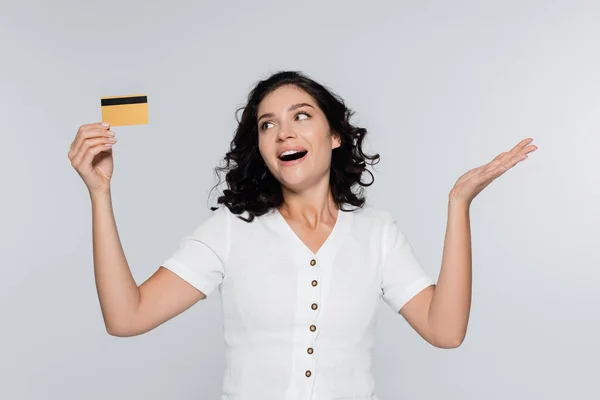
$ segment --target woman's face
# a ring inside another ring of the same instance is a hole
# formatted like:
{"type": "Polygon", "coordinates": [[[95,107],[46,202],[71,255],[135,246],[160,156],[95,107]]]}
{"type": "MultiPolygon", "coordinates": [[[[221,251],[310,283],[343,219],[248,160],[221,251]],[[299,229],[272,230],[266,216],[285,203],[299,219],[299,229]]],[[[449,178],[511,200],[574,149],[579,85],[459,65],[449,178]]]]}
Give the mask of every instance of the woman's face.
{"type": "Polygon", "coordinates": [[[295,86],[288,85],[280,87],[265,97],[260,103],[257,111],[258,141],[260,153],[269,170],[282,185],[294,191],[303,190],[325,179],[329,180],[329,175],[332,150],[340,146],[340,142],[336,135],[332,135],[327,119],[315,101],[309,94],[295,86]]]}

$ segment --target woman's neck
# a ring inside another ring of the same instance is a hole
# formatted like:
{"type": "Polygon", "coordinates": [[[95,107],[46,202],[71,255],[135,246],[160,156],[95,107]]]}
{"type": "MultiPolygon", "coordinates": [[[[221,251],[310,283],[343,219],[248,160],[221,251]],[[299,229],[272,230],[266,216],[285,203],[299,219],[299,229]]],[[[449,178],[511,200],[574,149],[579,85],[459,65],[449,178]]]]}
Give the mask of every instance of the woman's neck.
{"type": "Polygon", "coordinates": [[[315,191],[306,191],[302,193],[294,193],[290,192],[284,193],[284,202],[278,209],[281,214],[288,219],[305,222],[313,227],[323,222],[327,222],[336,221],[338,208],[328,185],[326,193],[318,193],[315,191]]]}

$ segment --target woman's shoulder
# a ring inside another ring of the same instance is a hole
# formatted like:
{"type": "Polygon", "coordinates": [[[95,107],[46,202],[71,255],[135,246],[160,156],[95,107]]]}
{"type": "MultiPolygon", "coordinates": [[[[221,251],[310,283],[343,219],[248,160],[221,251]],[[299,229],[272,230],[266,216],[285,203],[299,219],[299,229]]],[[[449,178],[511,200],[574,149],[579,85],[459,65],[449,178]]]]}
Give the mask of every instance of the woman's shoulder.
{"type": "Polygon", "coordinates": [[[246,217],[250,214],[246,211],[244,211],[240,214],[237,214],[232,211],[226,204],[218,204],[210,207],[211,213],[211,215],[223,217],[221,218],[230,218],[231,216],[235,217],[239,216],[246,217]]]}
{"type": "Polygon", "coordinates": [[[364,206],[351,211],[354,215],[355,220],[359,222],[364,223],[376,225],[385,225],[390,223],[396,220],[394,216],[390,211],[386,209],[369,205],[364,206]]]}
{"type": "Polygon", "coordinates": [[[263,219],[265,219],[273,215],[274,209],[269,210],[263,214],[257,215],[250,212],[246,210],[242,210],[241,212],[233,211],[225,204],[216,204],[218,205],[210,207],[212,211],[211,215],[214,219],[218,219],[226,221],[230,224],[234,226],[238,225],[247,226],[254,226],[253,222],[263,219]]]}

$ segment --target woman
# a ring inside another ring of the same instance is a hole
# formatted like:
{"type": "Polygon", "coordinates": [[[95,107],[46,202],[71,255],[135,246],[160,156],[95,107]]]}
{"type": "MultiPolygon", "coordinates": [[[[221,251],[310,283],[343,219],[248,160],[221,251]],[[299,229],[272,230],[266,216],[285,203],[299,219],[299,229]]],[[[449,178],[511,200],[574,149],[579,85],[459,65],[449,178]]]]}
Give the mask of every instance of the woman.
{"type": "Polygon", "coordinates": [[[350,124],[351,111],[325,87],[297,72],[280,72],[258,83],[249,96],[224,166],[227,185],[212,215],[181,241],[177,249],[149,279],[139,286],[134,282],[120,243],[111,206],[110,182],[113,166],[111,147],[116,141],[107,124],[93,124],[81,126],[68,154],[71,162],[86,184],[92,200],[95,277],[105,325],[111,336],[132,336],[142,334],[176,316],[219,288],[223,307],[226,359],[222,398],[232,400],[261,399],[377,399],[371,372],[371,353],[379,298],[384,300],[394,311],[400,313],[423,339],[439,348],[459,347],[465,336],[470,307],[471,271],[469,208],[474,197],[488,184],[536,149],[528,138],[493,161],[462,176],[449,193],[449,216],[440,276],[437,284],[424,272],[391,213],[366,206],[361,187],[371,185],[360,181],[367,162],[374,164],[380,157],[363,154],[362,145],[367,130],[350,124]]]}

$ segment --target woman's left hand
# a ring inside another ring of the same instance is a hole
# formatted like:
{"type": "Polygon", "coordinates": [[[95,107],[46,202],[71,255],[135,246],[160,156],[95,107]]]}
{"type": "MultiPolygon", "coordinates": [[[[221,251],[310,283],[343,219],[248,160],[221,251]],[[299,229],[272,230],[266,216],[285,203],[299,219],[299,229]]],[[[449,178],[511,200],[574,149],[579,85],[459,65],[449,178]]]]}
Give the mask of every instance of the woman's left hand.
{"type": "Polygon", "coordinates": [[[536,145],[528,145],[534,140],[531,138],[526,138],[518,144],[510,151],[501,153],[489,163],[469,171],[459,178],[450,192],[450,200],[453,202],[459,202],[469,206],[474,198],[495,179],[503,174],[519,162],[524,160],[528,157],[527,154],[538,149],[536,145]]]}

